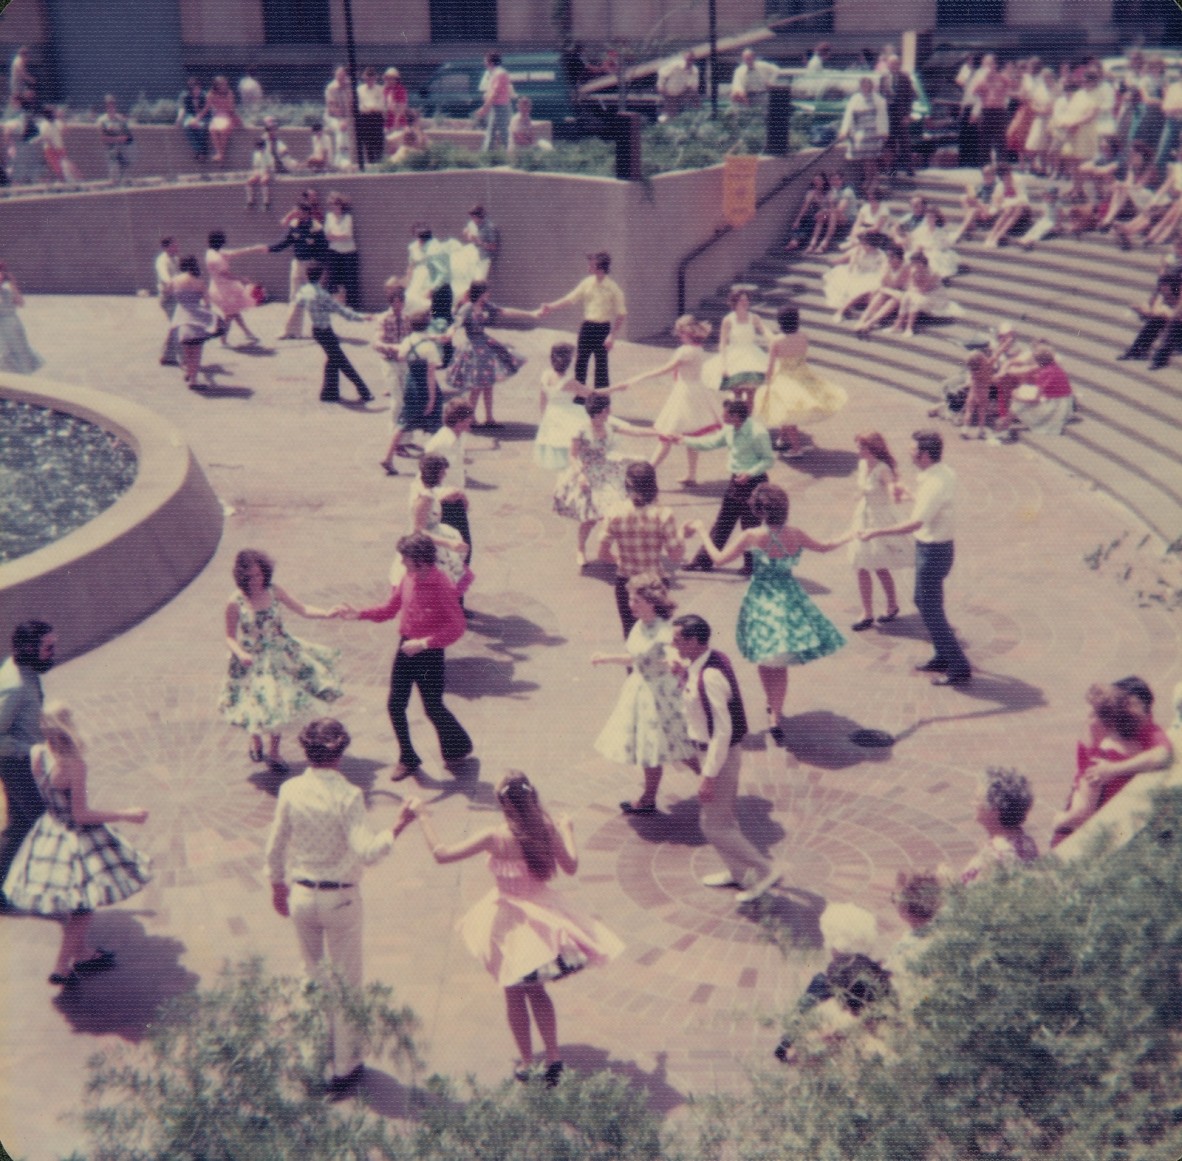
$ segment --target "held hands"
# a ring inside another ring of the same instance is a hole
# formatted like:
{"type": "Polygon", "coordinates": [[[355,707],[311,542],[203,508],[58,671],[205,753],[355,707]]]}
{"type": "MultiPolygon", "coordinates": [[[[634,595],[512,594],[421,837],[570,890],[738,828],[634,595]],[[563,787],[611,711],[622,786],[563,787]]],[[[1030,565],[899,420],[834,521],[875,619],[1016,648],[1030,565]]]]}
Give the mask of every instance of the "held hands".
{"type": "Polygon", "coordinates": [[[608,655],[601,653],[594,653],[590,659],[590,663],[594,666],[605,664],[610,662],[610,659],[608,655]]]}
{"type": "Polygon", "coordinates": [[[149,818],[149,811],[145,808],[139,807],[135,807],[124,812],[124,821],[136,824],[142,824],[149,818]]]}
{"type": "Polygon", "coordinates": [[[289,888],[286,883],[272,883],[272,904],[275,911],[282,917],[289,917],[290,913],[288,904],[289,888]]]}
{"type": "Polygon", "coordinates": [[[421,810],[421,800],[417,798],[410,798],[403,804],[393,827],[393,837],[397,838],[418,816],[421,810]]]}
{"type": "Polygon", "coordinates": [[[358,620],[358,610],[354,607],[348,604],[339,604],[330,609],[327,615],[329,619],[358,620]]]}

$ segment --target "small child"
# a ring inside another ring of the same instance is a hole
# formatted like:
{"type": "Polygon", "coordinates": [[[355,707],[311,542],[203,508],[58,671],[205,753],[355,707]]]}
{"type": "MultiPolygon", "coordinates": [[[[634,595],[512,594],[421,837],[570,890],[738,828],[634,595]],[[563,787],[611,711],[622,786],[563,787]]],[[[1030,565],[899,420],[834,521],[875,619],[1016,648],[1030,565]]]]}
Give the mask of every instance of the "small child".
{"type": "Polygon", "coordinates": [[[252,155],[251,172],[246,179],[246,208],[251,209],[256,206],[256,191],[261,190],[262,209],[266,211],[270,208],[272,183],[275,170],[275,160],[269,148],[266,139],[261,138],[256,141],[252,155]]]}
{"type": "Polygon", "coordinates": [[[307,312],[312,322],[312,335],[326,355],[320,402],[340,402],[339,378],[342,373],[356,386],[361,403],[372,402],[373,395],[341,348],[339,340],[332,327],[331,316],[336,313],[355,323],[369,321],[371,316],[362,315],[334,299],[320,284],[324,268],[314,261],[307,266],[307,282],[296,295],[296,303],[307,312]]]}
{"type": "Polygon", "coordinates": [[[1025,776],[1013,769],[990,768],[985,772],[975,815],[988,836],[988,840],[960,874],[961,883],[968,884],[998,865],[1032,862],[1039,857],[1037,844],[1023,828],[1033,801],[1033,793],[1025,776]]]}
{"type": "Polygon", "coordinates": [[[411,333],[410,321],[405,314],[405,285],[398,277],[392,277],[385,285],[389,310],[379,318],[377,335],[372,345],[385,362],[393,432],[392,440],[380,465],[390,477],[398,474],[393,462],[394,455],[409,455],[401,446],[402,430],[399,426],[399,417],[402,412],[407,368],[398,353],[399,346],[411,333]]]}
{"type": "MultiPolygon", "coordinates": [[[[966,428],[976,425],[978,429],[976,438],[985,439],[988,426],[990,403],[990,390],[993,379],[993,368],[989,357],[982,351],[975,351],[968,359],[967,364],[969,375],[968,392],[961,420],[961,426],[966,428]]],[[[975,438],[967,430],[962,433],[962,439],[975,438]]]]}
{"type": "Polygon", "coordinates": [[[454,399],[445,407],[443,426],[427,440],[424,446],[424,457],[432,454],[447,459],[449,483],[458,492],[441,500],[441,522],[455,529],[468,547],[468,562],[471,563],[472,541],[468,518],[468,503],[463,491],[468,482],[466,471],[467,455],[466,438],[475,420],[475,408],[464,400],[454,399]]]}
{"type": "Polygon", "coordinates": [[[333,156],[334,148],[332,134],[326,130],[322,121],[316,120],[311,123],[311,132],[310,136],[311,152],[305,164],[309,171],[315,173],[324,173],[330,168],[333,156]]]}
{"type": "Polygon", "coordinates": [[[551,348],[549,366],[542,374],[539,386],[539,412],[541,416],[534,444],[534,461],[541,467],[558,473],[569,468],[569,450],[572,439],[586,423],[585,388],[575,379],[571,370],[575,349],[571,343],[556,343],[551,348]]]}

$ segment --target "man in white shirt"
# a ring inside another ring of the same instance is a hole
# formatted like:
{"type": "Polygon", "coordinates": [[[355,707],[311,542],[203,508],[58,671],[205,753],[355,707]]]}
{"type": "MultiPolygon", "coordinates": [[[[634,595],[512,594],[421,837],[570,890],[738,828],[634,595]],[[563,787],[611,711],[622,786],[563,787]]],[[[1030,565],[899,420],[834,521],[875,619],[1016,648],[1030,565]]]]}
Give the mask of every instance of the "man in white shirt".
{"type": "Polygon", "coordinates": [[[741,764],[741,742],[746,732],[746,717],[739,686],[728,657],[709,647],[711,628],[702,617],[691,614],[676,618],[673,645],[688,667],[682,697],[689,738],[698,749],[700,823],[703,834],[725,863],[726,869],[702,878],[703,886],[741,888],[736,900],[740,904],[754,901],[781,880],[782,871],[745,839],[735,812],[741,764]]]}
{"type": "Polygon", "coordinates": [[[249,122],[256,117],[262,106],[264,95],[262,86],[255,76],[253,67],[248,67],[238,82],[239,111],[244,120],[249,122]]]}
{"type": "Polygon", "coordinates": [[[659,67],[657,75],[657,90],[663,99],[661,120],[666,120],[689,108],[696,107],[699,102],[699,71],[695,64],[692,52],[686,51],[683,56],[674,57],[659,67]]]}
{"type": "Polygon", "coordinates": [[[866,540],[892,535],[914,534],[916,547],[916,574],[914,600],[934,649],[934,657],[916,667],[917,671],[934,673],[932,684],[938,686],[966,686],[971,680],[971,667],[945,615],[943,584],[954,563],[954,502],[956,474],[942,462],[943,437],[936,431],[921,430],[914,433],[913,461],[919,470],[911,518],[906,522],[892,527],[860,532],[859,539],[866,540]]]}
{"type": "Polygon", "coordinates": [[[754,51],[749,48],[743,51],[740,63],[732,74],[730,99],[732,104],[740,107],[761,109],[766,108],[769,83],[775,66],[766,61],[758,60],[754,51]]]}
{"type": "MultiPolygon", "coordinates": [[[[334,975],[345,985],[358,989],[363,983],[362,950],[363,911],[359,885],[364,866],[388,854],[396,837],[415,819],[411,803],[404,804],[391,832],[374,833],[365,822],[366,812],[361,792],[340,774],[340,763],[351,739],[344,726],[335,719],[323,718],[311,722],[299,734],[310,768],[280,787],[275,816],[266,845],[265,864],[272,886],[272,904],[279,915],[293,919],[309,981],[324,984],[334,975]]],[[[326,1087],[332,1098],[345,1097],[361,1079],[364,1069],[357,1027],[344,1012],[333,1011],[330,1027],[332,1073],[326,1087]]]]}

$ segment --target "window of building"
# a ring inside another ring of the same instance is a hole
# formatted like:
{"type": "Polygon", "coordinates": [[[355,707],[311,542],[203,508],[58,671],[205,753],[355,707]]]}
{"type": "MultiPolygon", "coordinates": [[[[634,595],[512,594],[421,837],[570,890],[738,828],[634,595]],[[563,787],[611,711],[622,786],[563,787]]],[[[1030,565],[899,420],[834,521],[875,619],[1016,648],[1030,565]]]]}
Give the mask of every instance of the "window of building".
{"type": "Polygon", "coordinates": [[[1004,25],[1006,14],[1006,0],[937,0],[937,26],[952,25],[981,24],[1004,25]]]}
{"type": "Polygon", "coordinates": [[[264,37],[267,44],[331,44],[331,31],[330,0],[263,0],[264,37]]]}
{"type": "Polygon", "coordinates": [[[497,0],[430,0],[429,9],[432,42],[447,41],[495,41],[497,37],[497,0]]]}
{"type": "Polygon", "coordinates": [[[784,30],[791,33],[823,33],[832,32],[834,27],[834,10],[838,0],[766,0],[766,15],[769,20],[778,20],[793,17],[800,18],[784,30]]]}

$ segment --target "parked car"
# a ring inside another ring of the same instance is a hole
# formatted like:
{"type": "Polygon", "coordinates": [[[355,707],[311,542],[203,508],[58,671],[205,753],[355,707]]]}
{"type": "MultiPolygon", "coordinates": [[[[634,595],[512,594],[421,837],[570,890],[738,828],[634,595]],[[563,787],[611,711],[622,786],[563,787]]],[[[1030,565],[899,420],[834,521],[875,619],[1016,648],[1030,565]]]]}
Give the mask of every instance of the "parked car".
{"type": "MultiPolygon", "coordinates": [[[[617,98],[614,91],[579,97],[572,91],[563,69],[560,54],[556,52],[504,54],[502,64],[508,73],[517,96],[528,96],[532,102],[532,118],[551,122],[554,139],[569,139],[608,133],[617,98]]],[[[416,102],[429,117],[469,118],[482,106],[483,98],[478,86],[486,68],[482,57],[467,57],[445,62],[439,66],[416,102]]],[[[655,114],[651,96],[629,94],[628,108],[655,114]]]]}

